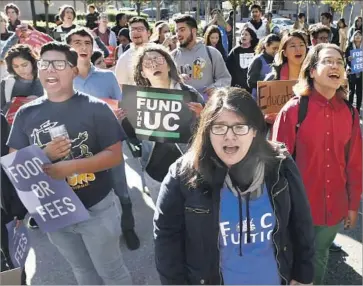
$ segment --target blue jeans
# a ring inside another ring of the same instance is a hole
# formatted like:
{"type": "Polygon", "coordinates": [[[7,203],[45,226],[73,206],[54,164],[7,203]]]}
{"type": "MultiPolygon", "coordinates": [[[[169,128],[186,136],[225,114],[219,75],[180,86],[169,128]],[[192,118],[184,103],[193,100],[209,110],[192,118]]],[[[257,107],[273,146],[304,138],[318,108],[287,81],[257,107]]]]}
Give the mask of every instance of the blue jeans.
{"type": "Polygon", "coordinates": [[[59,251],[69,263],[79,285],[98,285],[102,284],[109,285],[132,284],[131,276],[123,260],[119,244],[119,239],[121,234],[120,219],[120,213],[117,204],[117,198],[112,190],[102,201],[88,209],[90,216],[89,220],[69,226],[55,232],[47,233],[50,241],[57,247],[59,251]]]}

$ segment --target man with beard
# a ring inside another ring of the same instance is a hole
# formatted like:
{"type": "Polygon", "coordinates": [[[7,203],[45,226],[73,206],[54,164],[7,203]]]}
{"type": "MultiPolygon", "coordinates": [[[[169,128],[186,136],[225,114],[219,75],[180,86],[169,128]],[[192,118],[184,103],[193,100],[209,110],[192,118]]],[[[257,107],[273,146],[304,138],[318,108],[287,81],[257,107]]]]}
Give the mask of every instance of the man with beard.
{"type": "Polygon", "coordinates": [[[149,38],[151,34],[150,29],[149,23],[145,19],[141,17],[132,17],[129,22],[130,37],[132,42],[129,49],[124,53],[120,57],[117,62],[115,71],[118,82],[121,88],[123,84],[131,85],[135,85],[134,78],[134,74],[133,61],[139,48],[142,47],[149,42],[149,38]]]}
{"type": "Polygon", "coordinates": [[[263,21],[261,18],[262,14],[262,10],[260,5],[256,4],[255,4],[250,7],[251,15],[252,19],[250,20],[246,23],[247,27],[251,28],[256,34],[259,40],[266,36],[269,32],[268,23],[263,21]]]}
{"type": "Polygon", "coordinates": [[[171,53],[176,63],[179,70],[187,84],[192,86],[205,96],[205,100],[209,97],[214,88],[219,87],[231,86],[231,76],[228,71],[222,56],[218,50],[212,47],[208,47],[203,43],[197,40],[197,23],[195,19],[189,15],[182,15],[175,19],[177,36],[180,46],[171,53]]]}

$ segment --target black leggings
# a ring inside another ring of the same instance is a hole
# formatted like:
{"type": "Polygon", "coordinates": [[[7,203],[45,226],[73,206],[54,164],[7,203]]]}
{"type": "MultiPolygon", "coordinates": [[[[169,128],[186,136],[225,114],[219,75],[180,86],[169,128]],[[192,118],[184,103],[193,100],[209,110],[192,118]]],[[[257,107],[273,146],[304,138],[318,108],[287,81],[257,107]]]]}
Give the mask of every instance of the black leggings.
{"type": "Polygon", "coordinates": [[[359,114],[362,104],[362,74],[361,72],[361,77],[357,78],[355,75],[351,75],[349,79],[349,103],[352,104],[353,104],[354,99],[354,95],[356,95],[356,107],[359,114]]]}

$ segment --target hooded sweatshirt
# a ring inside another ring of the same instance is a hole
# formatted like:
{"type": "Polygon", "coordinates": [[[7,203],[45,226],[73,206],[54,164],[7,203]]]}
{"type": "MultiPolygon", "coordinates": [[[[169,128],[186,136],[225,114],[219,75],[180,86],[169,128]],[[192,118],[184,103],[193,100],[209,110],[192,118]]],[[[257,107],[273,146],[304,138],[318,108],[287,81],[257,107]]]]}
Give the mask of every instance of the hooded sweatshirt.
{"type": "MultiPolygon", "coordinates": [[[[357,47],[354,41],[354,38],[357,33],[361,33],[362,32],[358,30],[354,32],[350,38],[349,40],[348,38],[349,43],[347,48],[345,52],[346,59],[347,65],[347,71],[349,71],[351,73],[352,69],[352,61],[349,60],[350,54],[352,50],[359,49],[363,49],[363,39],[361,42],[360,46],[357,47]]],[[[360,78],[362,74],[363,73],[355,73],[355,74],[350,74],[350,77],[352,80],[355,76],[355,78],[360,78]]]]}
{"type": "Polygon", "coordinates": [[[206,46],[201,42],[197,42],[195,46],[191,49],[183,48],[180,47],[172,52],[171,54],[175,61],[178,69],[181,74],[186,74],[191,78],[185,82],[200,92],[206,88],[225,87],[229,87],[231,84],[231,76],[228,71],[222,56],[218,50],[213,47],[208,47],[210,53],[210,57],[206,46]]]}
{"type": "Polygon", "coordinates": [[[349,45],[349,42],[355,31],[359,30],[362,31],[362,24],[359,28],[357,25],[357,22],[359,18],[362,19],[362,17],[358,16],[357,16],[354,21],[354,23],[350,28],[348,32],[347,40],[349,45]]]}
{"type": "Polygon", "coordinates": [[[278,285],[280,281],[273,243],[272,242],[272,232],[276,224],[276,220],[264,181],[265,166],[262,162],[250,157],[237,164],[237,170],[230,170],[226,177],[224,187],[221,192],[220,223],[220,238],[219,242],[221,259],[220,267],[223,276],[224,284],[229,285],[237,284],[244,285],[260,284],[261,285],[273,284],[278,285]],[[259,275],[261,269],[264,269],[264,275],[259,275]]]}

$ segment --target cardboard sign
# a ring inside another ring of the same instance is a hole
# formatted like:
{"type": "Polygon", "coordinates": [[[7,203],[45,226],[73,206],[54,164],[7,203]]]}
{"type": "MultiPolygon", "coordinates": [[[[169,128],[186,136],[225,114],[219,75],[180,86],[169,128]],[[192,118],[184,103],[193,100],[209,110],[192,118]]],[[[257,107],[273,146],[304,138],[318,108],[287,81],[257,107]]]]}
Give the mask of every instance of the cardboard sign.
{"type": "Polygon", "coordinates": [[[115,65],[115,52],[116,48],[112,46],[107,46],[107,50],[108,49],[110,54],[109,55],[108,57],[104,59],[104,61],[107,66],[111,66],[115,65]]]}
{"type": "Polygon", "coordinates": [[[20,268],[16,268],[11,270],[5,271],[0,273],[0,277],[1,285],[21,285],[21,277],[22,269],[20,268]]]}
{"type": "Polygon", "coordinates": [[[30,45],[33,49],[35,51],[39,54],[41,47],[46,43],[53,41],[53,39],[49,36],[36,30],[27,30],[25,33],[25,37],[21,37],[20,39],[20,43],[22,44],[26,44],[30,45]]]}
{"type": "Polygon", "coordinates": [[[33,100],[26,97],[13,97],[10,106],[5,116],[7,120],[10,125],[13,123],[16,113],[21,106],[33,100]]]}
{"type": "Polygon", "coordinates": [[[278,113],[281,109],[289,100],[289,99],[293,97],[293,93],[292,89],[296,82],[292,80],[285,80],[281,81],[259,81],[257,84],[257,102],[263,113],[264,114],[269,114],[278,113]]]}
{"type": "Polygon", "coordinates": [[[355,49],[350,51],[350,56],[352,57],[351,66],[351,73],[359,73],[363,71],[363,50],[361,49],[355,49]]]}
{"type": "Polygon", "coordinates": [[[57,180],[53,179],[43,172],[42,165],[50,162],[44,152],[36,145],[32,145],[25,148],[1,157],[1,165],[15,188],[20,199],[25,207],[43,232],[51,232],[88,219],[90,215],[80,200],[65,180],[57,180]]]}
{"type": "Polygon", "coordinates": [[[139,87],[137,86],[123,85],[123,98],[121,103],[121,107],[126,110],[128,120],[132,126],[138,139],[160,142],[179,143],[189,143],[191,136],[191,130],[195,119],[195,115],[186,104],[192,101],[196,101],[189,92],[180,90],[175,90],[155,88],[139,87]]]}
{"type": "Polygon", "coordinates": [[[13,220],[6,225],[8,232],[9,247],[9,251],[14,267],[24,267],[26,259],[28,255],[30,248],[30,242],[28,234],[27,229],[23,223],[20,224],[18,228],[16,228],[16,222],[17,221],[13,220]]]}
{"type": "Polygon", "coordinates": [[[113,111],[117,110],[118,108],[119,110],[119,101],[117,100],[106,98],[100,98],[100,99],[108,104],[113,111]]]}

